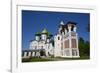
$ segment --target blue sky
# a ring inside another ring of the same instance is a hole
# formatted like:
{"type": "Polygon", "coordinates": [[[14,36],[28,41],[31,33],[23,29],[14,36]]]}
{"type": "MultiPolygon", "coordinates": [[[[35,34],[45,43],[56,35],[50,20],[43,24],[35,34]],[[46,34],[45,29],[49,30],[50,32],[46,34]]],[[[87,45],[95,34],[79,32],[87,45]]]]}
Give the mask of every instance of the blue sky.
{"type": "Polygon", "coordinates": [[[40,11],[22,10],[22,49],[27,49],[29,48],[30,40],[36,39],[35,38],[35,33],[39,31],[40,32],[45,28],[54,35],[57,33],[58,29],[58,27],[61,21],[62,21],[66,24],[68,21],[72,21],[77,23],[77,32],[79,37],[83,37],[85,41],[86,40],[89,41],[90,35],[89,31],[88,33],[87,31],[87,27],[89,23],[90,25],[90,14],[88,13],[79,13],[63,12],[54,12],[40,11]]]}

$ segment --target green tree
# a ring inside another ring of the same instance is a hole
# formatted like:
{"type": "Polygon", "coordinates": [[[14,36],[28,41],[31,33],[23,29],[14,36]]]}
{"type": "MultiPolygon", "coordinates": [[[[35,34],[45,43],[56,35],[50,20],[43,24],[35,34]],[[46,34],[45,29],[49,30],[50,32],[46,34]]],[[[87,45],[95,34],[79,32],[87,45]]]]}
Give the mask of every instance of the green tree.
{"type": "Polygon", "coordinates": [[[89,41],[85,41],[81,36],[79,39],[79,48],[80,56],[90,56],[90,45],[89,41]]]}
{"type": "Polygon", "coordinates": [[[79,48],[80,56],[83,56],[84,54],[85,49],[83,48],[85,48],[84,44],[85,46],[85,42],[83,38],[81,36],[79,39],[79,48]]]}
{"type": "Polygon", "coordinates": [[[90,45],[89,41],[86,41],[85,44],[85,54],[88,56],[90,56],[90,45]]]}

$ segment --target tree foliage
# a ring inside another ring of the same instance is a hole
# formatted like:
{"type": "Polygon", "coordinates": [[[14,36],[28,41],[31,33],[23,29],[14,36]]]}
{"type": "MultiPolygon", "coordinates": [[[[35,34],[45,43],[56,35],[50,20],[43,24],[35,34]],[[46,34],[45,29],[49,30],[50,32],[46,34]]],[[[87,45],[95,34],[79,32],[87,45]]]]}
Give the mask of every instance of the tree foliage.
{"type": "Polygon", "coordinates": [[[81,36],[79,39],[79,46],[80,56],[90,56],[90,42],[89,41],[85,41],[81,36]]]}

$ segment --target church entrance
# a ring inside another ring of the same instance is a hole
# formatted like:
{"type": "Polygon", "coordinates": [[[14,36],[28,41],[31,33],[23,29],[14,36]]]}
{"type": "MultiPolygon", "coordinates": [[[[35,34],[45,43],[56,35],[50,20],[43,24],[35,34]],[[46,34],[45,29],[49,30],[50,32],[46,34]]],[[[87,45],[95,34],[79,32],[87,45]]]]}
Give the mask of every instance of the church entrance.
{"type": "Polygon", "coordinates": [[[45,50],[41,50],[40,52],[40,56],[46,56],[45,50]]]}

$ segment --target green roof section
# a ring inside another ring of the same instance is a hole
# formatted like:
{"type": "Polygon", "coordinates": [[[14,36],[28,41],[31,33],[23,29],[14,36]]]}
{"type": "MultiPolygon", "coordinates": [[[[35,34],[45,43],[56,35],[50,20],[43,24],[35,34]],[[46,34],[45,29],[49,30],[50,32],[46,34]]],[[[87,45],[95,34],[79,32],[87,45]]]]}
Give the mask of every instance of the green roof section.
{"type": "Polygon", "coordinates": [[[48,33],[48,32],[45,27],[42,32],[44,34],[48,33]]]}
{"type": "Polygon", "coordinates": [[[38,32],[34,35],[39,36],[41,35],[41,32],[38,32]]]}
{"type": "Polygon", "coordinates": [[[53,35],[49,32],[45,29],[47,28],[44,28],[42,32],[38,32],[34,35],[39,36],[41,36],[41,34],[46,34],[47,36],[47,38],[51,38],[53,35]]]}
{"type": "Polygon", "coordinates": [[[47,37],[50,38],[53,36],[50,32],[47,32],[47,37]]]}

